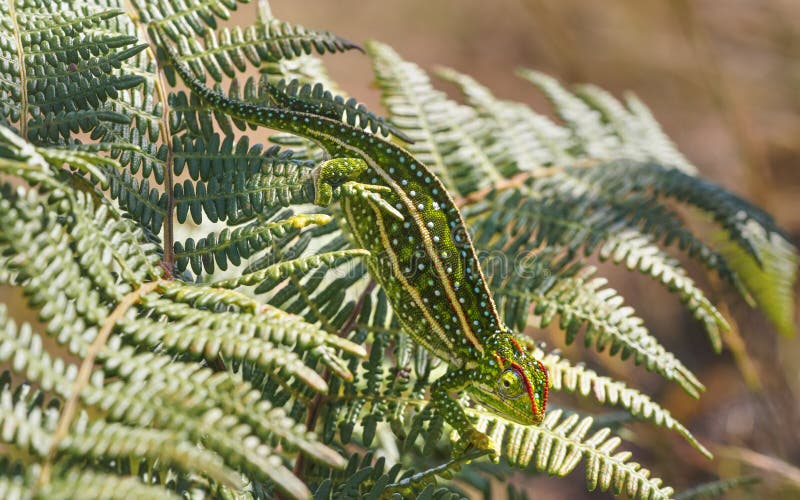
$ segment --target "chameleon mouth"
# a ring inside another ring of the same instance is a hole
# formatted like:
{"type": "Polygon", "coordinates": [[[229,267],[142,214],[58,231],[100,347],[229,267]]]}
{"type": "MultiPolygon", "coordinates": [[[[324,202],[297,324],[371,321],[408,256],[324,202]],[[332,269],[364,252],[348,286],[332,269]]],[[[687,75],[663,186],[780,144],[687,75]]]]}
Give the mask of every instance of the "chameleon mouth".
{"type": "MultiPolygon", "coordinates": [[[[499,405],[494,401],[486,401],[478,398],[479,403],[492,411],[497,415],[505,419],[520,425],[531,425],[538,424],[540,420],[538,416],[530,414],[530,412],[524,411],[514,406],[508,405],[499,405]]],[[[499,394],[495,393],[498,397],[503,398],[499,394]]]]}

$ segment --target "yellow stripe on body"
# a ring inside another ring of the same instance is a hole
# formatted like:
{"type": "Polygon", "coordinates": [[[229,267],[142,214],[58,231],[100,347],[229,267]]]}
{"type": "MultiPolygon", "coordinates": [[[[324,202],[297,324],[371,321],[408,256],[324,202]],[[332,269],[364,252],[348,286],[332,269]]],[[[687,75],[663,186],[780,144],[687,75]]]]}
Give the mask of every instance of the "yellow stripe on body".
{"type": "MultiPolygon", "coordinates": [[[[450,279],[446,272],[445,268],[436,251],[429,233],[413,202],[388,172],[384,171],[371,157],[362,150],[350,144],[345,143],[336,137],[321,131],[311,131],[309,132],[323,137],[327,140],[338,144],[341,148],[355,152],[360,157],[391,187],[393,191],[401,200],[413,217],[423,239],[426,252],[433,263],[452,309],[456,312],[463,331],[468,340],[479,352],[483,354],[483,346],[473,330],[459,301],[455,290],[450,283],[450,279]]],[[[490,294],[488,294],[488,302],[497,318],[495,306],[490,294]]],[[[476,260],[476,268],[480,279],[484,284],[482,272],[476,260]]],[[[387,239],[383,245],[387,250],[391,248],[387,239]]],[[[442,192],[449,198],[446,190],[442,187],[442,192]]],[[[470,245],[469,235],[465,234],[470,245]]],[[[409,286],[406,280],[403,287],[409,286]]],[[[397,276],[402,276],[398,269],[397,276]]],[[[417,297],[419,295],[414,288],[417,297]]],[[[429,174],[434,178],[434,174],[429,174]]],[[[448,200],[453,203],[452,199],[448,200]]]]}
{"type": "MultiPolygon", "coordinates": [[[[425,303],[418,290],[410,284],[402,273],[398,257],[392,248],[389,243],[389,238],[384,224],[383,213],[380,207],[375,206],[368,198],[364,199],[373,211],[376,219],[384,251],[388,257],[393,271],[393,275],[422,312],[424,316],[444,345],[449,351],[448,357],[452,357],[454,343],[447,335],[441,326],[435,319],[425,303]]],[[[356,219],[352,211],[349,200],[344,200],[343,206],[347,219],[354,222],[356,219]]],[[[366,248],[366,244],[361,238],[358,232],[354,231],[353,234],[362,248],[366,248]]],[[[432,352],[440,351],[426,342],[421,342],[432,352]]],[[[398,319],[405,323],[399,314],[398,319]]]]}

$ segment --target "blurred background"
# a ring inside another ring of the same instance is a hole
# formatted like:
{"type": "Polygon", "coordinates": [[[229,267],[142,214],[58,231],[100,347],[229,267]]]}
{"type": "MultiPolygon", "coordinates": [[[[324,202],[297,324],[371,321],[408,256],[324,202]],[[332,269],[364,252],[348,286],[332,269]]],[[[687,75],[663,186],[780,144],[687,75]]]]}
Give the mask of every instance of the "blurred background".
{"type": "MultiPolygon", "coordinates": [[[[513,73],[520,66],[544,71],[567,83],[594,83],[618,95],[629,90],[641,97],[683,153],[698,166],[704,176],[768,210],[798,245],[800,238],[800,0],[683,0],[599,2],[588,0],[407,0],[400,2],[351,0],[270,0],[274,16],[316,29],[325,29],[356,42],[377,39],[393,46],[403,57],[429,70],[445,65],[474,76],[501,97],[530,103],[538,112],[551,114],[545,100],[513,73]]],[[[754,473],[764,476],[761,484],[728,495],[739,498],[800,498],[800,340],[780,338],[764,319],[718,283],[709,282],[700,268],[689,265],[694,277],[714,300],[726,300],[735,325],[724,354],[715,356],[700,327],[681,307],[679,301],[646,278],[604,265],[602,271],[648,324],[654,334],[698,375],[708,389],[700,400],[693,400],[679,389],[635,367],[590,353],[580,345],[562,349],[572,361],[583,360],[605,373],[622,378],[653,395],[715,452],[716,460],[709,463],[674,434],[636,423],[628,435],[644,465],[679,490],[715,478],[754,473]]],[[[331,74],[346,90],[376,111],[381,108],[367,57],[354,53],[325,57],[331,74]]],[[[575,471],[571,480],[520,479],[533,498],[604,498],[585,491],[580,471],[575,471]]],[[[532,331],[533,335],[559,347],[563,333],[532,331]]],[[[245,7],[240,22],[252,22],[252,11],[245,7]]],[[[442,83],[439,87],[457,97],[452,87],[442,83]]]]}

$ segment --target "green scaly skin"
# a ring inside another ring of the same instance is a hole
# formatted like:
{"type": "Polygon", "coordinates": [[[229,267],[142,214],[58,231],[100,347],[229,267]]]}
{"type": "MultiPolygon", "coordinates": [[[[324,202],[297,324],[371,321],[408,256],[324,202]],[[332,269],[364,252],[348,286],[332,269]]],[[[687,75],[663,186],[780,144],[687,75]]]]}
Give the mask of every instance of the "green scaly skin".
{"type": "Polygon", "coordinates": [[[189,88],[217,109],[249,123],[298,135],[313,140],[331,157],[313,170],[317,205],[327,205],[338,195],[348,227],[358,245],[370,252],[368,267],[372,277],[382,286],[405,331],[434,354],[449,364],[448,372],[432,384],[431,400],[443,417],[462,436],[453,453],[460,454],[470,446],[496,454],[497,450],[489,437],[474,427],[453,395],[462,389],[502,417],[524,425],[539,424],[544,417],[548,390],[547,372],[543,365],[520,346],[514,335],[500,320],[460,213],[445,187],[429,169],[400,147],[324,114],[314,114],[315,108],[297,99],[280,101],[283,107],[263,107],[230,99],[210,89],[192,75],[187,66],[179,62],[173,48],[167,47],[168,54],[180,75],[189,88]]]}

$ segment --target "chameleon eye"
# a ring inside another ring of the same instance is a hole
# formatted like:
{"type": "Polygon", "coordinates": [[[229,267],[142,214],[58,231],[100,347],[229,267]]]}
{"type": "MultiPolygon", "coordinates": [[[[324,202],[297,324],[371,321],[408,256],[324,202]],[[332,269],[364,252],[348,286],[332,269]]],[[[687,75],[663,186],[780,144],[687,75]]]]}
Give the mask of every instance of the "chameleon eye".
{"type": "Polygon", "coordinates": [[[497,383],[497,390],[498,394],[507,399],[515,399],[525,392],[524,384],[520,375],[515,369],[508,369],[501,373],[497,383]]]}

